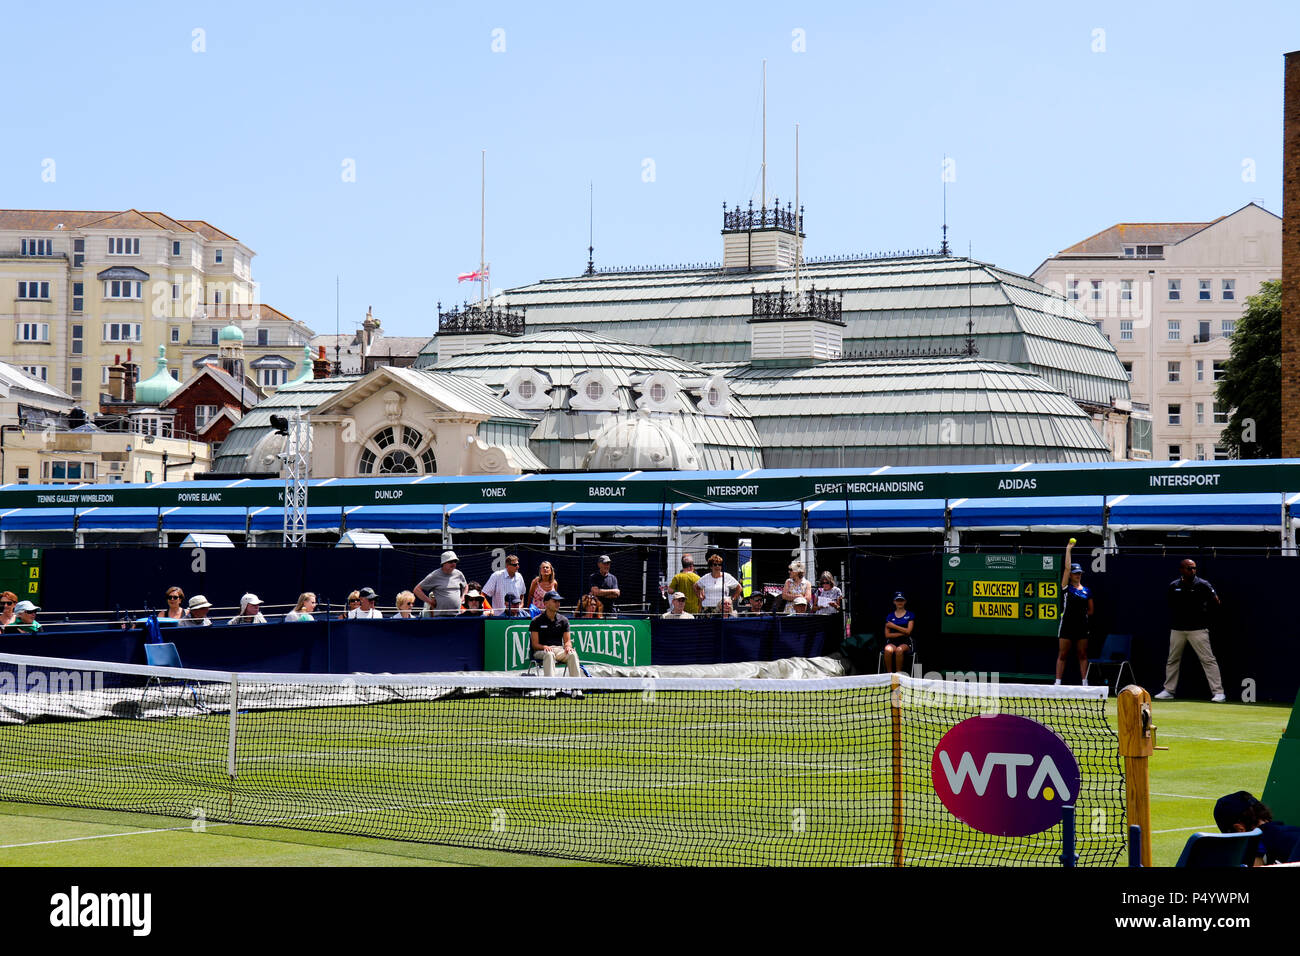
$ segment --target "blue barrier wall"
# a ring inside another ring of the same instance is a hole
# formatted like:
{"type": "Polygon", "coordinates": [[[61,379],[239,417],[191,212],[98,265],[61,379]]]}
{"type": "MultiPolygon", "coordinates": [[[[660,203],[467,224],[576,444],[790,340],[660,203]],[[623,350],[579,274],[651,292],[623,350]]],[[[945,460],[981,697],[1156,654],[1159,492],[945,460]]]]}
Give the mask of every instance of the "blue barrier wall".
{"type": "MultiPolygon", "coordinates": [[[[163,639],[175,643],[184,666],[197,669],[273,673],[402,673],[480,671],[484,668],[483,620],[453,618],[414,621],[364,620],[233,626],[219,624],[205,628],[163,627],[163,639]]],[[[838,647],[843,624],[838,616],[796,618],[773,617],[679,621],[651,620],[652,664],[691,664],[770,660],[793,656],[816,656],[838,647]]],[[[126,663],[145,664],[143,630],[62,632],[57,636],[0,636],[0,653],[126,663]]]]}

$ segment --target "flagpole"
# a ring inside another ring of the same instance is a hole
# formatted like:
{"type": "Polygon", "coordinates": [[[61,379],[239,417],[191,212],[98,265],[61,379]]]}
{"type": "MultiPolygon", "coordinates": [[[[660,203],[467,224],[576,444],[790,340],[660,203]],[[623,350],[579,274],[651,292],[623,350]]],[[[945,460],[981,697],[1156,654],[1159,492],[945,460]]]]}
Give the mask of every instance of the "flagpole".
{"type": "Polygon", "coordinates": [[[486,149],[483,149],[481,159],[481,238],[480,261],[480,305],[486,299],[485,250],[485,177],[486,149]]]}

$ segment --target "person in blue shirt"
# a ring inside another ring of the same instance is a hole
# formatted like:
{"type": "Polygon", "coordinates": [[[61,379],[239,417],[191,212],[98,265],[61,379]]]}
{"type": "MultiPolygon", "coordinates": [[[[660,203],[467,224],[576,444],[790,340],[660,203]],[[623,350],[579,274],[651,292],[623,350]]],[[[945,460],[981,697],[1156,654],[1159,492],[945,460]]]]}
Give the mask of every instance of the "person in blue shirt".
{"type": "Polygon", "coordinates": [[[527,619],[531,617],[530,613],[522,607],[522,599],[516,594],[512,592],[504,594],[504,609],[490,616],[494,618],[507,619],[527,619]]]}
{"type": "Polygon", "coordinates": [[[1060,685],[1072,645],[1076,652],[1082,684],[1087,685],[1087,648],[1090,620],[1094,612],[1094,602],[1090,591],[1082,582],[1082,566],[1072,562],[1073,537],[1066,547],[1061,585],[1062,591],[1062,608],[1058,626],[1058,653],[1055,684],[1060,685]]]}
{"type": "Polygon", "coordinates": [[[906,598],[901,590],[894,595],[894,608],[885,619],[883,658],[886,672],[903,671],[905,655],[910,651],[915,655],[915,648],[913,636],[915,617],[913,613],[906,609],[906,598]]]}
{"type": "Polygon", "coordinates": [[[1270,865],[1278,863],[1292,863],[1300,861],[1300,827],[1286,825],[1281,821],[1275,821],[1269,808],[1245,790],[1226,795],[1217,801],[1214,810],[1214,818],[1221,832],[1248,832],[1258,827],[1262,831],[1256,854],[1255,865],[1270,865]]]}

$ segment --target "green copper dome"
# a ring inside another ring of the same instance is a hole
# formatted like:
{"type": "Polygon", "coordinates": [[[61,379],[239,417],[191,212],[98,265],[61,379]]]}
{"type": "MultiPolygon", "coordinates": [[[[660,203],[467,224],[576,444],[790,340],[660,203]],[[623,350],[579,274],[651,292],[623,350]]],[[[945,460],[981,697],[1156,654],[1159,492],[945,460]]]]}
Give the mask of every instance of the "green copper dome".
{"type": "Polygon", "coordinates": [[[231,324],[220,330],[219,337],[219,342],[243,342],[244,338],[244,334],[238,326],[231,324]]]}
{"type": "Polygon", "coordinates": [[[140,404],[155,405],[159,404],[181,387],[180,383],[167,372],[168,361],[165,357],[165,346],[159,345],[156,373],[135,385],[135,401],[140,404]]]}

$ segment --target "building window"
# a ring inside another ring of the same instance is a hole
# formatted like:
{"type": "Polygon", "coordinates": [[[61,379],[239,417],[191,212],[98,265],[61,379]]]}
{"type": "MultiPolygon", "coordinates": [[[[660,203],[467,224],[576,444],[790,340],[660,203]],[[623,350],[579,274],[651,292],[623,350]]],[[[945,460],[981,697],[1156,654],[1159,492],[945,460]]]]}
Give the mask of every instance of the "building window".
{"type": "Polygon", "coordinates": [[[423,441],[423,437],[420,432],[408,426],[404,426],[404,432],[403,443],[412,449],[418,449],[423,441]]]}
{"type": "Polygon", "coordinates": [[[1208,279],[1200,279],[1198,282],[1198,297],[1200,301],[1211,301],[1212,297],[1212,280],[1208,279]]]}
{"type": "Polygon", "coordinates": [[[1214,402],[1213,421],[1215,425],[1225,425],[1229,424],[1230,410],[1228,406],[1219,402],[1214,402]]]}
{"type": "Polygon", "coordinates": [[[101,385],[107,386],[110,381],[110,370],[112,366],[101,366],[101,385]]]}
{"type": "Polygon", "coordinates": [[[72,283],[72,311],[77,313],[84,312],[84,282],[78,281],[72,283]]]}
{"type": "Polygon", "coordinates": [[[1121,341],[1131,341],[1133,338],[1133,320],[1126,320],[1120,319],[1120,335],[1121,341]]]}
{"type": "Polygon", "coordinates": [[[21,238],[21,256],[50,256],[54,254],[53,242],[51,239],[37,238],[21,238]]]}
{"type": "Polygon", "coordinates": [[[1133,363],[1131,361],[1121,362],[1127,378],[1130,382],[1132,379],[1132,367],[1133,363]]]}
{"type": "Polygon", "coordinates": [[[1102,301],[1102,280],[1091,280],[1091,300],[1095,302],[1102,301]]]}
{"type": "Polygon", "coordinates": [[[214,250],[214,262],[217,264],[221,264],[223,261],[223,251],[220,247],[214,250]]]}
{"type": "Polygon", "coordinates": [[[214,290],[214,304],[219,305],[222,303],[221,290],[214,290]]]}
{"type": "Polygon", "coordinates": [[[1163,245],[1127,245],[1123,247],[1125,257],[1140,258],[1160,258],[1163,254],[1163,245]]]}
{"type": "Polygon", "coordinates": [[[172,240],[172,256],[181,256],[181,241],[177,240],[172,240]]]}
{"type": "Polygon", "coordinates": [[[1181,445],[1171,445],[1167,447],[1169,452],[1168,456],[1170,460],[1181,460],[1181,445]]]}
{"type": "Polygon", "coordinates": [[[83,370],[79,367],[73,367],[70,369],[71,377],[71,394],[75,397],[80,397],[82,394],[83,378],[83,370]]]}
{"type": "Polygon", "coordinates": [[[379,474],[419,474],[419,469],[415,459],[409,452],[399,449],[386,454],[380,463],[379,474]]]}
{"type": "Polygon", "coordinates": [[[1167,339],[1173,341],[1180,340],[1181,336],[1181,320],[1172,320],[1167,320],[1167,339]]]}
{"type": "Polygon", "coordinates": [[[1181,297],[1181,279],[1168,279],[1168,301],[1178,301],[1181,297]]]}
{"type": "Polygon", "coordinates": [[[216,328],[211,328],[211,345],[219,345],[219,330],[216,328]]]}
{"type": "Polygon", "coordinates": [[[386,427],[376,434],[373,440],[376,445],[382,450],[396,443],[395,435],[392,427],[386,427]]]}
{"type": "Polygon", "coordinates": [[[1080,297],[1079,288],[1079,280],[1075,279],[1067,279],[1068,293],[1068,297],[1070,301],[1078,301],[1080,297]]]}
{"type": "Polygon", "coordinates": [[[598,381],[592,381],[587,383],[585,390],[586,397],[593,402],[597,402],[602,400],[604,396],[604,388],[602,383],[598,381]]]}
{"type": "Polygon", "coordinates": [[[105,284],[105,297],[111,299],[133,299],[138,300],[142,298],[142,282],[129,280],[107,280],[105,284]]]}
{"type": "Polygon", "coordinates": [[[1196,362],[1196,382],[1204,382],[1204,361],[1199,359],[1196,362]]]}
{"type": "Polygon", "coordinates": [[[435,453],[433,448],[431,447],[421,455],[421,461],[425,474],[435,474],[437,470],[435,453]]]}
{"type": "Polygon", "coordinates": [[[216,417],[220,412],[220,406],[214,405],[196,405],[194,408],[194,423],[196,432],[202,430],[208,423],[211,419],[216,417]]]}
{"type": "Polygon", "coordinates": [[[47,381],[47,366],[31,365],[21,365],[22,370],[37,379],[43,382],[47,381]]]}
{"type": "Polygon", "coordinates": [[[1181,426],[1181,404],[1170,404],[1167,406],[1168,424],[1172,426],[1181,426]]]}
{"type": "Polygon", "coordinates": [[[1195,405],[1196,425],[1204,425],[1204,402],[1196,402],[1195,405]]]}
{"type": "Polygon", "coordinates": [[[173,368],[168,370],[173,379],[179,381],[179,369],[173,368]]]}
{"type": "Polygon", "coordinates": [[[139,342],[141,338],[141,325],[137,323],[105,323],[104,328],[104,342],[139,342]]]}
{"type": "Polygon", "coordinates": [[[264,328],[259,328],[257,331],[257,345],[264,347],[269,345],[269,330],[264,328]]]}
{"type": "Polygon", "coordinates": [[[1213,363],[1213,381],[1216,382],[1222,381],[1226,373],[1226,362],[1224,361],[1215,360],[1213,363]]]}
{"type": "Polygon", "coordinates": [[[170,341],[175,344],[180,342],[180,327],[172,327],[170,331],[170,341]]]}
{"type": "Polygon", "coordinates": [[[1181,379],[1181,365],[1180,361],[1168,361],[1167,366],[1168,382],[1173,383],[1178,383],[1181,379]]]}
{"type": "Polygon", "coordinates": [[[1221,294],[1223,301],[1235,301],[1235,279],[1223,279],[1221,282],[1221,294]]]}
{"type": "Polygon", "coordinates": [[[179,300],[180,296],[180,284],[173,283],[171,288],[172,292],[172,300],[175,301],[179,300]]]}
{"type": "Polygon", "coordinates": [[[118,237],[110,237],[108,240],[108,255],[139,255],[140,246],[140,242],[139,238],[118,237]]]}
{"type": "Polygon", "coordinates": [[[46,300],[50,298],[48,281],[19,281],[18,286],[18,298],[29,300],[46,300]]]}
{"type": "Polygon", "coordinates": [[[84,266],[85,254],[85,238],[78,238],[73,240],[73,267],[78,268],[84,266]]]}
{"type": "Polygon", "coordinates": [[[49,323],[18,323],[18,341],[49,343],[49,323]]]}
{"type": "Polygon", "coordinates": [[[376,459],[375,454],[368,448],[363,450],[359,460],[358,469],[359,473],[365,475],[373,473],[376,459]]]}
{"type": "Polygon", "coordinates": [[[1223,319],[1221,322],[1221,333],[1224,338],[1230,338],[1235,332],[1236,319],[1223,319]]]}
{"type": "Polygon", "coordinates": [[[286,373],[284,369],[270,368],[268,369],[259,369],[259,385],[266,387],[277,387],[284,383],[286,373]]]}
{"type": "Polygon", "coordinates": [[[1195,447],[1196,449],[1196,460],[1205,460],[1204,444],[1198,442],[1195,447]]]}
{"type": "Polygon", "coordinates": [[[89,462],[58,460],[47,460],[41,462],[42,483],[63,484],[79,484],[85,482],[93,482],[95,478],[95,462],[89,462]]]}
{"type": "Polygon", "coordinates": [[[1132,301],[1133,297],[1133,280],[1121,280],[1120,297],[1121,301],[1132,301]]]}
{"type": "Polygon", "coordinates": [[[27,467],[19,467],[17,470],[17,484],[29,484],[30,480],[30,469],[27,467]]]}

